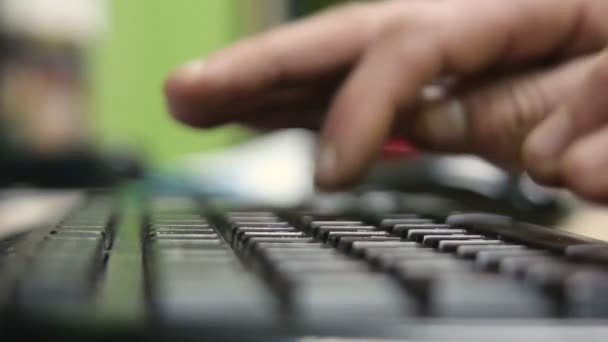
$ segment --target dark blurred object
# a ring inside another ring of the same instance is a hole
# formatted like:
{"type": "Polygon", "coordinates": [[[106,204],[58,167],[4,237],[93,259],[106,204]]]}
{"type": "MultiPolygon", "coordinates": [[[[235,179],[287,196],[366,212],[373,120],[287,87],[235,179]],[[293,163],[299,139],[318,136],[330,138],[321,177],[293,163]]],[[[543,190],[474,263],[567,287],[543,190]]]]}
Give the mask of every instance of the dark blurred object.
{"type": "Polygon", "coordinates": [[[0,187],[19,186],[23,185],[46,188],[87,188],[110,187],[126,179],[139,177],[143,173],[141,164],[133,155],[116,153],[112,154],[103,154],[86,151],[58,153],[52,156],[25,154],[17,154],[10,156],[4,155],[0,156],[0,187]]]}
{"type": "Polygon", "coordinates": [[[405,206],[420,211],[431,210],[430,215],[445,215],[446,211],[451,212],[487,211],[510,216],[524,221],[547,225],[554,225],[570,211],[556,191],[537,185],[525,175],[510,173],[479,158],[470,156],[450,156],[427,154],[420,154],[411,158],[387,161],[374,168],[362,189],[367,190],[390,190],[403,192],[406,197],[410,194],[426,194],[428,200],[423,202],[419,200],[412,201],[402,198],[405,206]]]}

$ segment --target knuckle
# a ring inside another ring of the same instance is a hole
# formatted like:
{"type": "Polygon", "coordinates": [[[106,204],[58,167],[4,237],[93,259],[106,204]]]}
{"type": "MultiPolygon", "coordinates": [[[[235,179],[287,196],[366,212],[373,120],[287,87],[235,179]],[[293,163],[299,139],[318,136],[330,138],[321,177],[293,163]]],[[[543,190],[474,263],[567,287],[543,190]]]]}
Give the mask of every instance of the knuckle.
{"type": "Polygon", "coordinates": [[[465,106],[471,118],[471,144],[479,148],[481,154],[490,156],[497,159],[512,162],[521,162],[523,155],[523,143],[530,132],[545,116],[549,111],[548,104],[540,86],[532,77],[525,80],[507,80],[498,85],[468,94],[465,98],[465,106]]]}

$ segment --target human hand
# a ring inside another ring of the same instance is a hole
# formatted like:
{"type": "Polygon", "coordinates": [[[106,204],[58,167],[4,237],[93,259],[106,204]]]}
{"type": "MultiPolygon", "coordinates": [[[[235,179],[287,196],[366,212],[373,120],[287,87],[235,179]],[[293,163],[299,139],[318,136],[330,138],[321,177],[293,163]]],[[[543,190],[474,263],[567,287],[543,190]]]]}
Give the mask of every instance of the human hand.
{"type": "Polygon", "coordinates": [[[344,6],[242,41],[178,68],[167,79],[166,86],[169,108],[176,118],[191,125],[205,127],[231,122],[238,122],[262,128],[303,127],[322,130],[316,180],[320,186],[332,188],[348,185],[363,174],[377,155],[388,135],[406,135],[422,148],[457,153],[474,153],[508,167],[526,170],[537,180],[545,184],[566,186],[585,197],[595,200],[608,200],[608,52],[602,50],[608,40],[607,0],[398,0],[344,6]],[[439,98],[430,100],[421,95],[428,84],[440,84],[446,92],[439,98]]]}

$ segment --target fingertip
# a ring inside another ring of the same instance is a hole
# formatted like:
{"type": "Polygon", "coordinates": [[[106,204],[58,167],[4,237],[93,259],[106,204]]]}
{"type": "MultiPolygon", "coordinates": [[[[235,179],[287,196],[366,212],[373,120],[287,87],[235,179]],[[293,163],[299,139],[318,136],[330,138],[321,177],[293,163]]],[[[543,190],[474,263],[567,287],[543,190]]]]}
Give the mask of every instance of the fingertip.
{"type": "Polygon", "coordinates": [[[522,148],[522,163],[524,168],[532,179],[540,184],[549,185],[557,185],[559,182],[557,170],[558,170],[558,164],[553,161],[553,159],[547,159],[543,152],[539,149],[535,143],[535,140],[529,137],[525,141],[522,148]]]}
{"type": "Polygon", "coordinates": [[[569,149],[565,154],[560,163],[560,174],[566,186],[571,190],[580,196],[593,201],[604,201],[608,200],[608,182],[600,175],[604,175],[608,160],[602,156],[596,154],[594,149],[589,147],[584,140],[569,149]]]}
{"type": "Polygon", "coordinates": [[[321,189],[330,191],[341,190],[353,186],[361,178],[365,171],[365,169],[359,166],[357,158],[361,155],[355,151],[349,151],[347,145],[342,144],[332,141],[326,141],[321,143],[317,154],[317,158],[315,168],[315,184],[321,189]]]}
{"type": "Polygon", "coordinates": [[[205,62],[201,59],[191,61],[180,66],[171,71],[167,77],[164,84],[164,91],[166,98],[167,110],[178,120],[190,124],[201,125],[201,117],[195,117],[196,109],[201,99],[201,87],[203,87],[205,62]]]}

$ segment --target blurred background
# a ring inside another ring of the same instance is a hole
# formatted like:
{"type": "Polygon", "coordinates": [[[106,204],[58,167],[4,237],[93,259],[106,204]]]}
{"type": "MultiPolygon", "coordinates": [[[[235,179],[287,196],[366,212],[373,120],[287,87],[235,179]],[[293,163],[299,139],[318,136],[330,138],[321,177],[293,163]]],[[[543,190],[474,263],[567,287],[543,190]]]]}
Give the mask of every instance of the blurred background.
{"type": "Polygon", "coordinates": [[[307,1],[275,0],[179,0],[173,1],[127,0],[1,0],[0,21],[2,29],[2,116],[3,138],[18,149],[27,147],[45,153],[90,143],[100,143],[106,146],[132,146],[153,162],[165,161],[183,153],[209,150],[246,139],[251,133],[238,127],[225,127],[203,131],[190,129],[173,121],[165,110],[162,85],[166,73],[180,63],[206,54],[244,35],[259,31],[295,17],[301,16],[336,2],[328,0],[307,1]]]}

